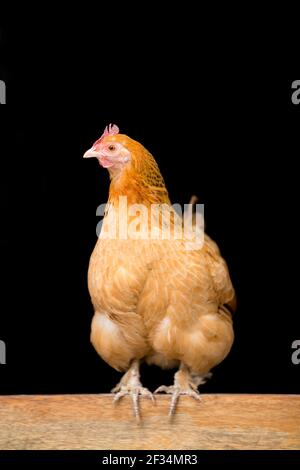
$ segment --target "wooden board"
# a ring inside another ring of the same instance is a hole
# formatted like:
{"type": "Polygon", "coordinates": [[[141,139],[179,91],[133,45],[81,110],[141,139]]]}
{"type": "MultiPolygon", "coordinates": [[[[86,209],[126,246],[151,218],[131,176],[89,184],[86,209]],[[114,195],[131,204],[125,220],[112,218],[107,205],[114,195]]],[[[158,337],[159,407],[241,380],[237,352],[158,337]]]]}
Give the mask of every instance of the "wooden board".
{"type": "Polygon", "coordinates": [[[111,395],[65,395],[43,396],[0,396],[0,449],[129,449],[289,449],[300,449],[300,395],[202,395],[204,401],[198,402],[189,397],[181,397],[174,421],[170,422],[167,417],[169,402],[169,396],[158,396],[156,405],[146,398],[141,399],[142,421],[138,424],[132,414],[131,401],[127,396],[114,406],[111,395]]]}

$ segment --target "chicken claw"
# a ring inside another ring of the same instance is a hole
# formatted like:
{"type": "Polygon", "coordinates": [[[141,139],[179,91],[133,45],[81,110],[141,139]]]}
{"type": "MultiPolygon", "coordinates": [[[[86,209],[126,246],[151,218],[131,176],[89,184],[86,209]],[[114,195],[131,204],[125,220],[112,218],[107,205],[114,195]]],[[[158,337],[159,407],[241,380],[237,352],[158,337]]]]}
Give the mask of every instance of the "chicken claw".
{"type": "Polygon", "coordinates": [[[137,420],[140,421],[140,416],[139,397],[144,396],[151,399],[155,403],[155,398],[151,392],[147,388],[143,387],[139,379],[138,365],[139,365],[137,361],[133,361],[132,365],[128,371],[124,375],[119,383],[110,391],[116,394],[113,401],[114,403],[118,402],[121,398],[127,395],[131,396],[132,400],[134,414],[137,420]]]}
{"type": "Polygon", "coordinates": [[[194,378],[190,373],[187,367],[183,364],[181,364],[179,371],[175,374],[174,379],[174,385],[168,386],[163,385],[157,388],[154,393],[164,393],[172,395],[171,400],[169,411],[169,417],[171,418],[174,416],[176,408],[180,395],[186,395],[191,397],[199,401],[202,400],[199,392],[197,388],[200,383],[204,383],[206,377],[200,378],[201,377],[194,378]]]}
{"type": "Polygon", "coordinates": [[[200,401],[202,400],[199,392],[191,387],[186,388],[182,388],[179,386],[174,385],[170,386],[167,386],[163,385],[158,388],[154,393],[156,394],[158,393],[162,393],[171,394],[172,396],[169,411],[169,417],[172,418],[175,413],[176,406],[178,402],[180,394],[181,395],[187,395],[192,397],[200,401]]]}

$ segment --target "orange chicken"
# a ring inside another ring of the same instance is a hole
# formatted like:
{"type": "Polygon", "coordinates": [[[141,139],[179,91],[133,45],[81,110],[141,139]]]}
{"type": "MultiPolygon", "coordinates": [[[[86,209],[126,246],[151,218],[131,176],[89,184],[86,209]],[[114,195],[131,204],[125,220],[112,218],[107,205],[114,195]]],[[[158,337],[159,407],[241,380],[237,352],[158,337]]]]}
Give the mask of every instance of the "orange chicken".
{"type": "Polygon", "coordinates": [[[125,135],[120,134],[117,126],[109,125],[102,136],[83,157],[97,157],[101,166],[108,169],[111,182],[101,233],[91,257],[88,274],[88,286],[95,313],[92,321],[91,332],[91,341],[99,355],[112,367],[125,373],[119,383],[112,391],[115,395],[115,401],[126,395],[132,396],[134,415],[139,418],[139,396],[143,395],[153,399],[153,394],[140,383],[139,366],[142,361],[165,368],[179,368],[174,377],[174,386],[160,386],[155,392],[171,393],[170,416],[174,413],[179,396],[185,394],[200,400],[198,388],[211,375],[210,370],[222,361],[230,351],[234,337],[231,314],[235,309],[235,294],[226,264],[216,244],[205,234],[201,245],[194,249],[187,249],[185,235],[175,236],[173,228],[183,224],[183,218],[173,211],[162,175],[154,158],[142,145],[125,135]],[[161,236],[165,223],[166,213],[169,217],[171,229],[166,237],[161,236]],[[157,209],[156,216],[150,216],[153,207],[157,209]]]}

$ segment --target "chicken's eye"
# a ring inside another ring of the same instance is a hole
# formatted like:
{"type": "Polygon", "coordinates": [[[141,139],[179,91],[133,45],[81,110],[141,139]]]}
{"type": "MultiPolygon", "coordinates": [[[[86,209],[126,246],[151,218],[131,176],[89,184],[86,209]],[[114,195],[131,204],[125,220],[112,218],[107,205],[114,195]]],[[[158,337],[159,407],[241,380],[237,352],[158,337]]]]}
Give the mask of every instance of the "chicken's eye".
{"type": "Polygon", "coordinates": [[[108,148],[110,151],[114,151],[116,149],[115,145],[112,145],[112,144],[108,146],[108,148]]]}

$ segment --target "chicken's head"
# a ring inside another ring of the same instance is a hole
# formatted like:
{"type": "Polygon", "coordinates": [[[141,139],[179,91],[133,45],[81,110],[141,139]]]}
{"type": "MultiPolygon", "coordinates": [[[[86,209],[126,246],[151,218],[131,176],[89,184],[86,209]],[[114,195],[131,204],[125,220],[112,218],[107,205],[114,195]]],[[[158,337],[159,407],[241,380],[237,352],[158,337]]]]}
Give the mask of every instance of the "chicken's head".
{"type": "Polygon", "coordinates": [[[143,145],[127,136],[119,133],[119,128],[115,125],[111,124],[105,128],[104,133],[84,155],[84,158],[96,157],[102,167],[107,168],[110,174],[111,181],[110,190],[110,200],[116,199],[120,195],[126,194],[131,201],[139,203],[170,203],[164,181],[157,164],[151,153],[147,151],[143,145]]]}
{"type": "Polygon", "coordinates": [[[84,155],[84,158],[96,157],[102,167],[107,168],[112,176],[121,172],[125,165],[127,165],[131,160],[131,153],[126,146],[126,141],[128,137],[119,133],[119,128],[115,125],[110,124],[110,125],[106,127],[103,134],[84,155]]]}

